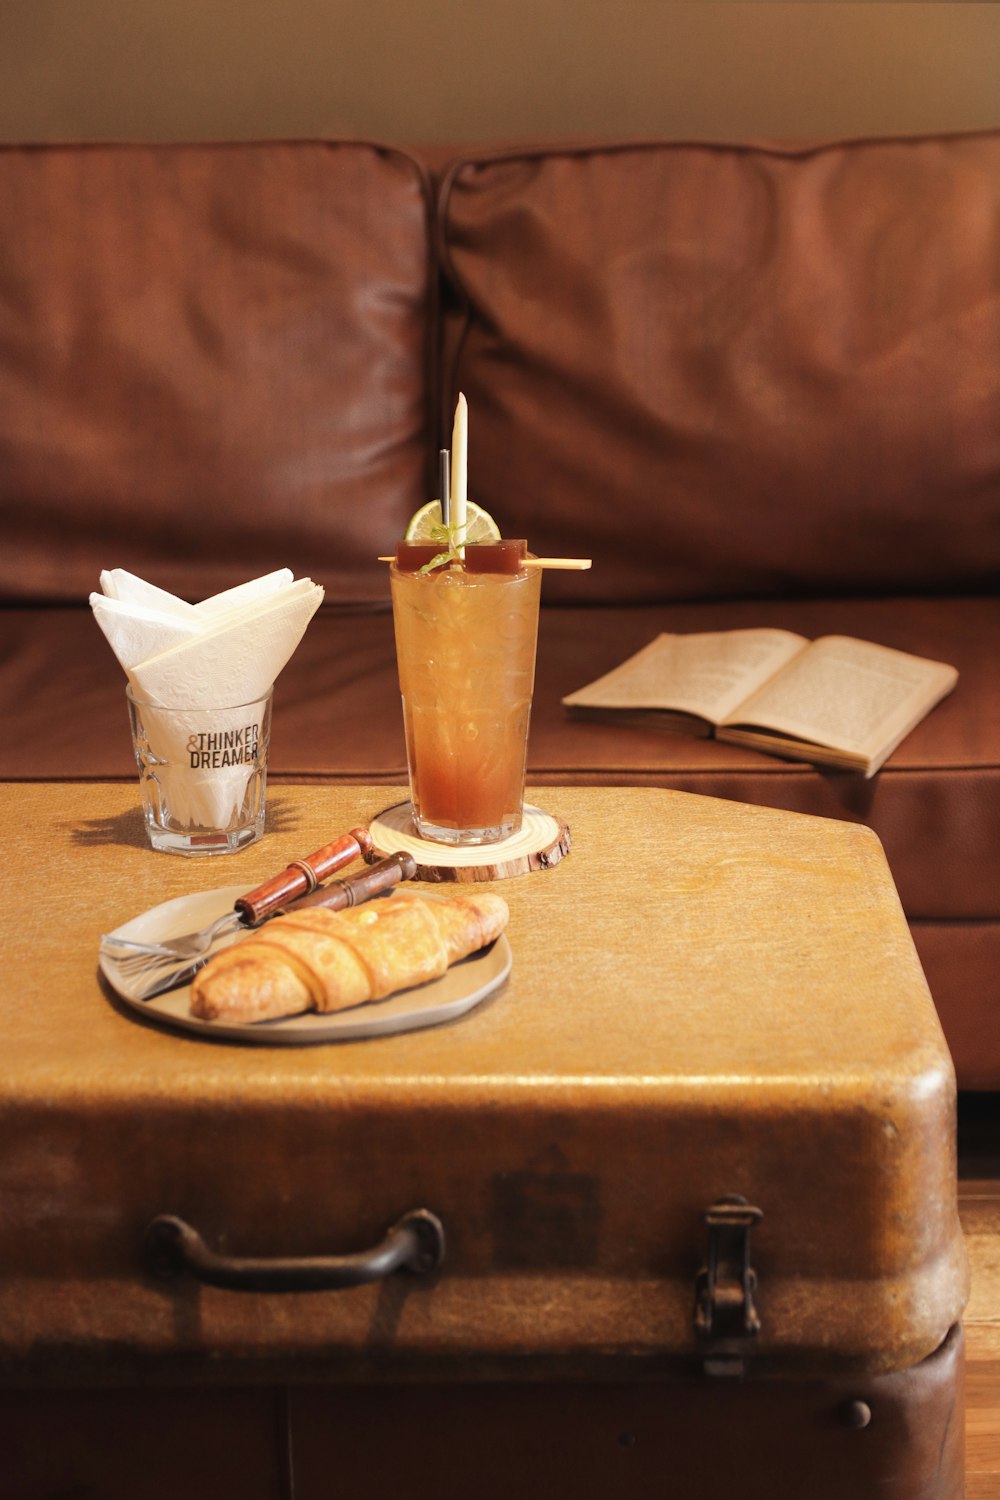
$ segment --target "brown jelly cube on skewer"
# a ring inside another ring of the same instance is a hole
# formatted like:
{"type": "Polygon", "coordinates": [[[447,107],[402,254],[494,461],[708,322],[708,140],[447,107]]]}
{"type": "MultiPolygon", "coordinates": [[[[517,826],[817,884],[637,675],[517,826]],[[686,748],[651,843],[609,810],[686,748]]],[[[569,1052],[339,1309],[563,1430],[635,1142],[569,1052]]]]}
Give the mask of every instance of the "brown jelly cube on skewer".
{"type": "Polygon", "coordinates": [[[395,565],[400,572],[416,572],[446,551],[447,547],[439,543],[424,543],[400,541],[395,546],[395,565]]]}
{"type": "Polygon", "coordinates": [[[527,541],[523,539],[503,539],[487,543],[469,544],[465,545],[465,567],[467,571],[486,573],[517,574],[521,570],[527,551],[527,541]]]}

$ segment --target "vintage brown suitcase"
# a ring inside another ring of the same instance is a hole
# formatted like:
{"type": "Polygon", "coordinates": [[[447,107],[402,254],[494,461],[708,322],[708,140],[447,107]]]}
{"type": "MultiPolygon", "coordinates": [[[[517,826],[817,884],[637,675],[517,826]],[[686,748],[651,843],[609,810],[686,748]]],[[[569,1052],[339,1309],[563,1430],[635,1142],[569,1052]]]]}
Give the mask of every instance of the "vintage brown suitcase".
{"type": "MultiPolygon", "coordinates": [[[[543,796],[571,827],[573,851],[552,869],[495,885],[510,901],[513,966],[506,985],[454,1023],[334,1048],[247,1048],[175,1035],[122,1013],[79,957],[107,927],[196,884],[186,862],[158,861],[142,848],[72,840],[80,821],[123,817],[132,788],[20,787],[7,809],[27,873],[43,844],[75,874],[76,905],[29,876],[11,889],[16,941],[6,971],[0,1172],[0,1373],[8,1386],[153,1383],[291,1386],[286,1436],[301,1497],[326,1495],[335,1469],[347,1494],[385,1493],[391,1480],[424,1495],[505,1494],[645,1495],[655,1476],[669,1494],[954,1500],[962,1491],[961,1331],[968,1276],[956,1208],[954,1073],[880,846],[867,828],[663,791],[563,788],[543,796]],[[60,925],[60,945],[39,962],[38,936],[60,925]],[[501,1434],[504,1450],[483,1466],[482,1449],[501,1434]]],[[[281,788],[281,830],[241,859],[246,884],[386,806],[386,789],[281,788]]]]}

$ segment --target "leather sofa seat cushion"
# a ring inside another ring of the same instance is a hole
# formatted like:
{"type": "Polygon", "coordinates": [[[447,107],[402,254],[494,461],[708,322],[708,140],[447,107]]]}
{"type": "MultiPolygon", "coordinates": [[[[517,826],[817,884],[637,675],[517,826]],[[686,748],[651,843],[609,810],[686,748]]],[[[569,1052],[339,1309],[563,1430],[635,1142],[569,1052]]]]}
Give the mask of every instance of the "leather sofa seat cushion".
{"type": "Polygon", "coordinates": [[[384,572],[375,560],[426,496],[432,437],[427,375],[433,299],[427,179],[418,163],[397,151],[362,144],[304,143],[156,146],[0,147],[0,507],[5,517],[0,598],[83,601],[105,567],[126,567],[185,597],[200,598],[284,563],[300,575],[322,573],[332,598],[362,600],[378,593],[384,572]]]}
{"type": "MultiPolygon", "coordinates": [[[[990,589],[1000,567],[1000,256],[1000,132],[923,139],[858,141],[799,151],[709,144],[645,144],[469,156],[446,175],[441,197],[441,229],[453,307],[443,404],[462,389],[470,402],[470,493],[495,514],[507,535],[527,535],[537,553],[592,555],[598,564],[585,583],[586,597],[609,602],[990,589]]],[[[549,597],[580,597],[577,583],[558,580],[549,597]]]]}

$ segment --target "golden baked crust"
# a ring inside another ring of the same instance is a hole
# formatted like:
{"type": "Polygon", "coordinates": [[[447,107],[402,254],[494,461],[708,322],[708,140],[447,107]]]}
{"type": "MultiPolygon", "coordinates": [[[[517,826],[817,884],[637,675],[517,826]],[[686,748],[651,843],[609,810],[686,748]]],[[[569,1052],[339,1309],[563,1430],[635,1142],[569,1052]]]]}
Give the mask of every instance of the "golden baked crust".
{"type": "Polygon", "coordinates": [[[241,942],[213,957],[196,976],[191,988],[191,1013],[204,1020],[247,1024],[310,1010],[332,1012],[383,998],[396,991],[440,977],[451,964],[492,942],[506,926],[509,913],[504,898],[486,893],[429,898],[416,891],[400,891],[349,910],[333,912],[319,906],[273,919],[241,942]]]}

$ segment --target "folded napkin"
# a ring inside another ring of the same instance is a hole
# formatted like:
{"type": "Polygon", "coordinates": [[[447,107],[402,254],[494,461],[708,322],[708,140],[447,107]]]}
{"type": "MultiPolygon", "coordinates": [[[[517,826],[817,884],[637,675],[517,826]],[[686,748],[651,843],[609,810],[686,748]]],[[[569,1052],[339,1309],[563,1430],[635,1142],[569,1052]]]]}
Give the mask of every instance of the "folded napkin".
{"type": "Polygon", "coordinates": [[[218,732],[239,729],[245,717],[237,708],[263,698],[294,651],[325,592],[309,579],[296,580],[287,568],[245,583],[196,604],[188,603],[119,568],[101,573],[102,592],[89,595],[95,618],[126,673],[135,698],[152,707],[143,711],[143,724],[153,758],[164,763],[156,773],[173,814],[188,824],[209,828],[226,828],[241,804],[253,767],[238,765],[195,774],[186,748],[204,709],[217,709],[218,732]]]}
{"type": "Polygon", "coordinates": [[[129,605],[140,605],[181,618],[199,618],[207,615],[220,613],[272,592],[293,582],[291,570],[285,568],[234,587],[197,604],[191,604],[122,569],[106,570],[101,573],[100,582],[103,593],[108,598],[129,605]]]}

